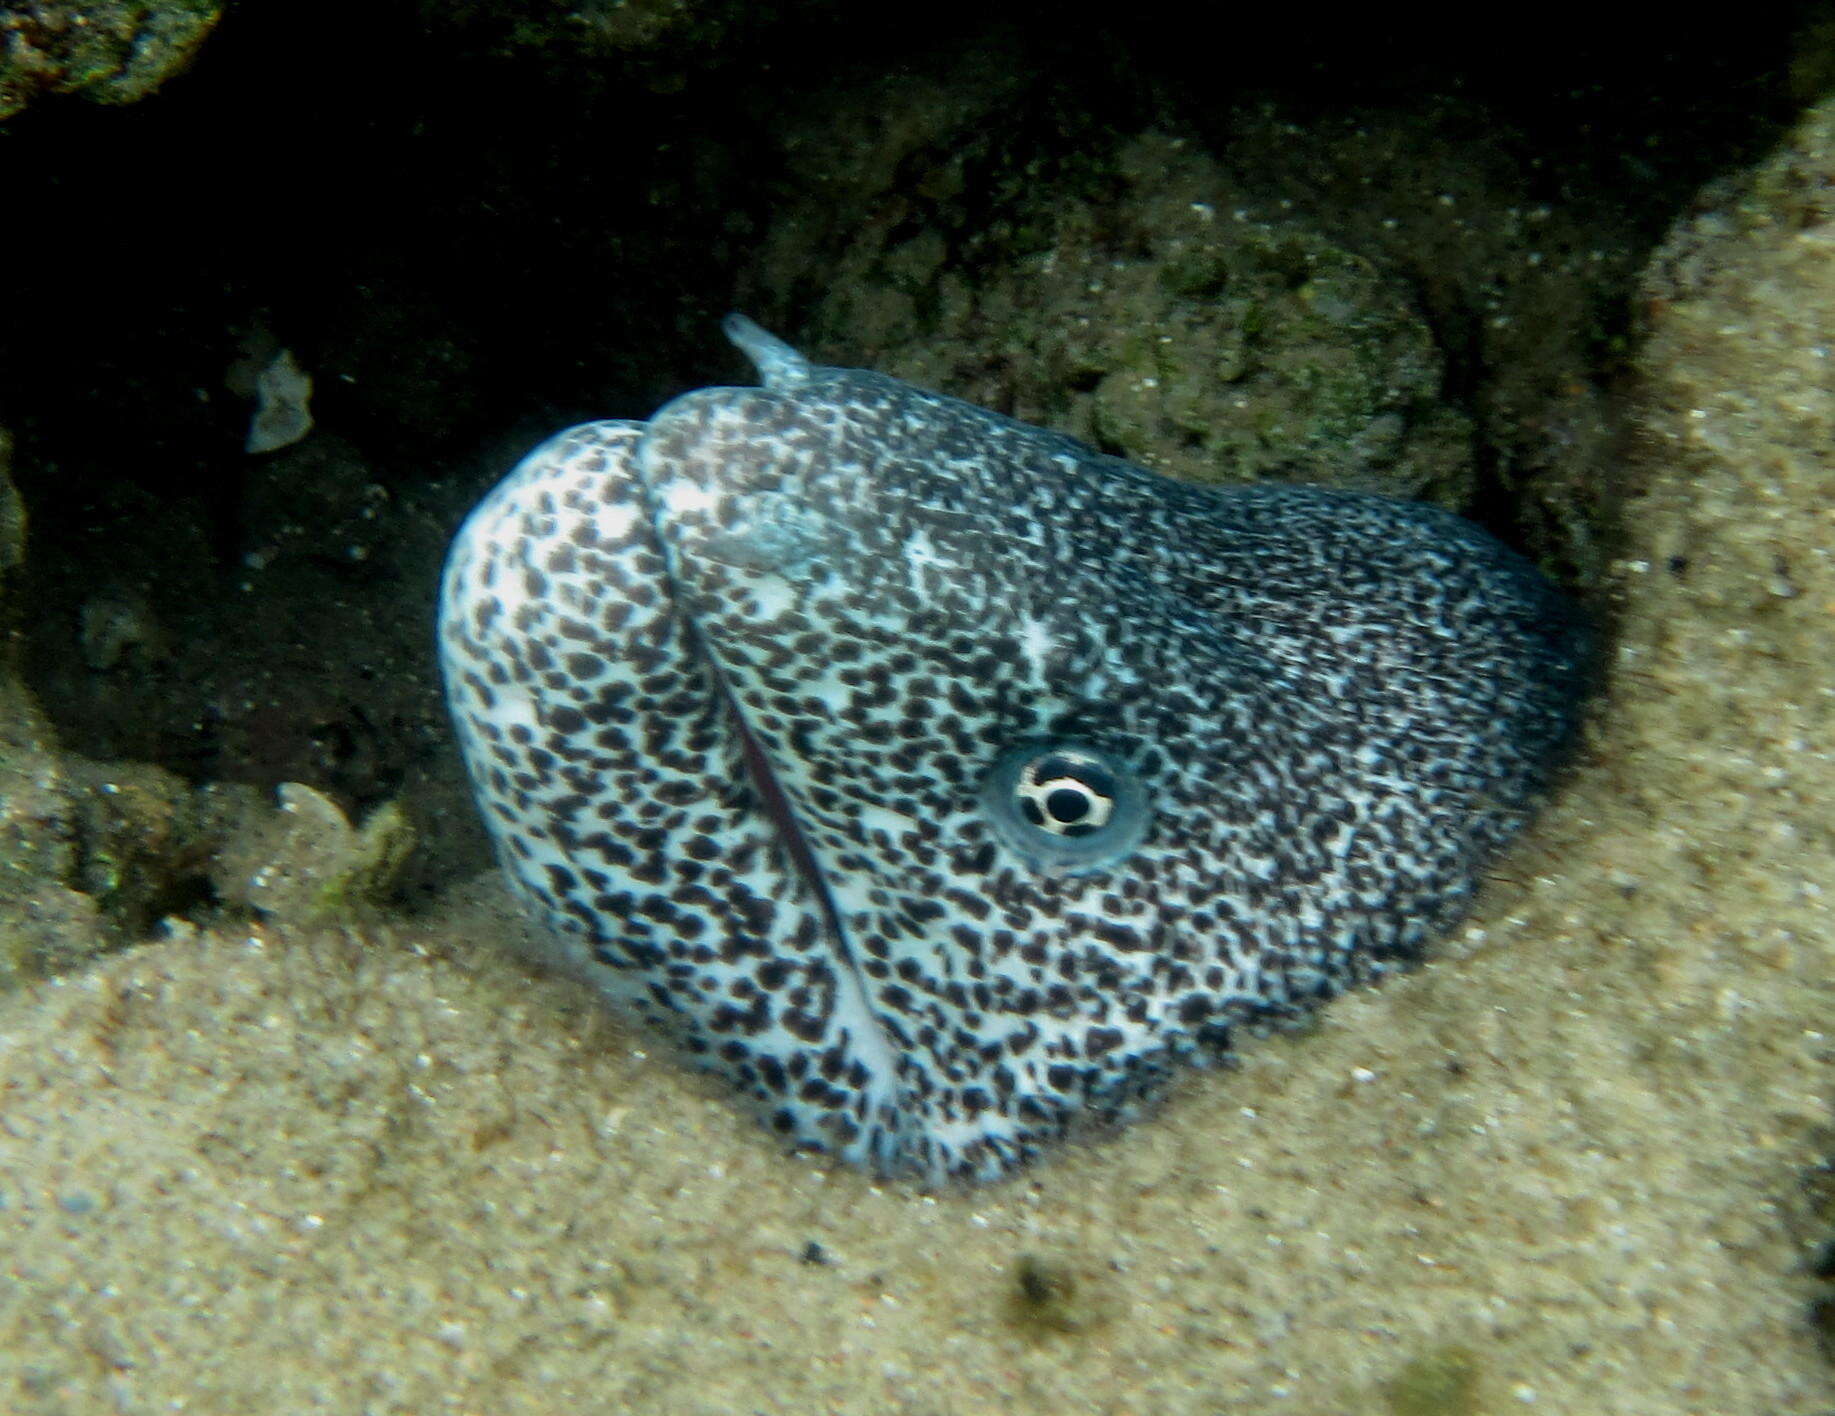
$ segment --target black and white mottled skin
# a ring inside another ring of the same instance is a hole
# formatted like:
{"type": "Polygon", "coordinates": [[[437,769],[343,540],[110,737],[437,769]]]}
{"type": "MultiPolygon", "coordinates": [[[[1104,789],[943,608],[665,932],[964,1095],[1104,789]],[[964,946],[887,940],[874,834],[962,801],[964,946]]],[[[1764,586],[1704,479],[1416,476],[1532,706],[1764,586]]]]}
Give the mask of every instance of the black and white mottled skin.
{"type": "Polygon", "coordinates": [[[1178,1057],[1216,1055],[1240,1024],[1289,1018],[1408,959],[1462,912],[1483,865],[1525,820],[1575,729],[1585,637],[1568,605],[1523,561],[1470,523],[1422,504],[1285,485],[1208,490],[1170,481],[1067,439],[875,373],[819,367],[739,316],[727,331],[758,365],[764,388],[703,388],[670,402],[648,422],[591,422],[539,446],[469,517],[450,554],[441,603],[441,660],[461,744],[503,863],[564,957],[731,1079],[793,1143],[924,1182],[1000,1176],[1075,1122],[1124,1118],[1178,1057]],[[1124,781],[1085,854],[1033,841],[997,763],[1050,758],[1042,772],[1091,800],[1124,781]]]}

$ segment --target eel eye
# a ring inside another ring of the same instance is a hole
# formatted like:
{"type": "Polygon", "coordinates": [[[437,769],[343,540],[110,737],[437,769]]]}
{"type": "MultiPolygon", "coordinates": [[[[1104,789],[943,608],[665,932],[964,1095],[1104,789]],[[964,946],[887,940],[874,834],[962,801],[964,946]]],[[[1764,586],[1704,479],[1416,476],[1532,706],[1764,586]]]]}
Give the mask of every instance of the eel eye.
{"type": "Polygon", "coordinates": [[[1055,739],[1024,742],[1002,754],[984,780],[978,796],[996,838],[1036,869],[1080,874],[1110,864],[1134,850],[1144,836],[1150,814],[1143,786],[1132,770],[1108,753],[1087,744],[1055,739]]]}

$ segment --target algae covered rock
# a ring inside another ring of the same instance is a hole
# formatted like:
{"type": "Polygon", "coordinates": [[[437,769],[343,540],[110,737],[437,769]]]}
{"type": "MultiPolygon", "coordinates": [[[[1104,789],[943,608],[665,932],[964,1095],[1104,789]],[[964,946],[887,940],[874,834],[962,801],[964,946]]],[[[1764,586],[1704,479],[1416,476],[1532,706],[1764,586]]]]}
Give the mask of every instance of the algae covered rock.
{"type": "Polygon", "coordinates": [[[77,850],[48,726],[18,678],[15,652],[18,584],[25,558],[25,511],[9,475],[11,443],[6,431],[0,429],[0,988],[68,954],[71,940],[90,935],[99,920],[99,907],[69,883],[77,867],[77,850]]]}
{"type": "Polygon", "coordinates": [[[993,50],[952,56],[947,72],[916,64],[833,106],[790,99],[772,127],[781,176],[735,304],[827,361],[875,368],[1062,431],[1179,477],[1203,481],[1274,478],[1389,491],[1475,514],[1564,582],[1599,589],[1611,554],[1622,452],[1612,385],[1626,353],[1626,292],[1648,248],[1660,189],[1548,188],[1560,157],[1531,162],[1537,125],[1465,97],[1426,93],[1414,102],[1316,105],[1235,94],[1184,112],[1102,109],[1028,80],[1025,60],[993,50]]]}
{"type": "Polygon", "coordinates": [[[0,120],[14,115],[41,93],[76,93],[97,102],[115,104],[135,103],[186,67],[220,18],[223,6],[210,0],[55,0],[0,9],[0,120]]]}
{"type": "Polygon", "coordinates": [[[60,749],[48,722],[18,677],[12,624],[26,549],[24,506],[7,474],[10,442],[0,429],[0,988],[81,965],[96,955],[137,942],[181,919],[259,916],[298,924],[340,918],[386,891],[412,848],[413,834],[399,806],[383,805],[357,830],[327,797],[295,783],[281,787],[278,807],[250,786],[196,786],[151,762],[97,762],[60,749]]]}
{"type": "Polygon", "coordinates": [[[245,829],[229,837],[215,857],[212,874],[221,899],[267,918],[297,924],[315,924],[346,917],[384,896],[413,848],[414,832],[401,808],[392,802],[376,809],[357,827],[328,796],[300,783],[284,783],[277,789],[278,809],[249,819],[245,829]]]}
{"type": "Polygon", "coordinates": [[[231,785],[194,786],[148,763],[96,763],[40,745],[23,752],[15,740],[0,748],[0,987],[77,967],[93,957],[160,933],[187,932],[197,923],[258,918],[278,924],[310,925],[349,919],[385,896],[413,848],[414,834],[399,806],[385,803],[356,828],[330,798],[299,784],[283,784],[273,805],[254,787],[231,785]]]}
{"type": "Polygon", "coordinates": [[[16,574],[24,560],[25,534],[25,511],[23,502],[10,479],[11,438],[5,429],[0,429],[0,605],[4,605],[8,579],[16,574]]]}
{"type": "Polygon", "coordinates": [[[593,68],[621,83],[634,81],[657,92],[673,92],[694,70],[732,62],[756,39],[783,21],[840,10],[837,0],[779,0],[738,3],[732,0],[531,0],[509,6],[485,0],[420,0],[416,7],[427,30],[452,35],[466,48],[499,53],[527,51],[570,63],[583,59],[593,68]]]}
{"type": "Polygon", "coordinates": [[[1428,499],[1456,507],[1469,500],[1473,478],[1470,420],[1441,398],[1445,361],[1406,284],[1301,220],[1235,202],[1216,160],[1180,139],[1148,132],[1083,165],[1011,187],[977,231],[946,235],[947,221],[920,219],[867,229],[840,257],[840,267],[799,338],[834,362],[862,363],[1071,434],[1129,460],[1199,483],[1228,483],[1280,477],[1428,499]]]}

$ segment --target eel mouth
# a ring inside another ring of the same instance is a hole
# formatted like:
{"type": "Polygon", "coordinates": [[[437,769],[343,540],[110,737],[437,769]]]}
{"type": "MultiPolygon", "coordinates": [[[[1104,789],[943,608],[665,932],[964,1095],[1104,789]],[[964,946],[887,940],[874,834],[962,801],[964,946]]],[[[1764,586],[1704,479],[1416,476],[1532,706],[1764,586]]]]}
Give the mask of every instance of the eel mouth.
{"type": "Polygon", "coordinates": [[[739,735],[746,774],[796,871],[821,910],[831,938],[845,945],[847,935],[825,879],[790,801],[772,769],[768,755],[751,730],[717,660],[708,651],[702,636],[691,628],[696,645],[709,669],[723,703],[739,735]]]}
{"type": "Polygon", "coordinates": [[[773,769],[770,753],[754,732],[710,635],[696,613],[696,587],[683,572],[684,563],[727,561],[751,569],[770,561],[774,544],[767,532],[741,535],[714,525],[702,526],[708,512],[745,485],[746,446],[733,443],[733,430],[699,428],[695,418],[711,419],[709,395],[739,390],[688,392],[657,411],[643,427],[627,464],[638,486],[654,543],[661,559],[664,591],[695,659],[705,668],[720,708],[738,736],[745,775],[789,863],[822,914],[828,938],[844,948],[849,935],[792,800],[773,769]],[[705,486],[686,478],[678,464],[692,456],[701,460],[705,486]]]}

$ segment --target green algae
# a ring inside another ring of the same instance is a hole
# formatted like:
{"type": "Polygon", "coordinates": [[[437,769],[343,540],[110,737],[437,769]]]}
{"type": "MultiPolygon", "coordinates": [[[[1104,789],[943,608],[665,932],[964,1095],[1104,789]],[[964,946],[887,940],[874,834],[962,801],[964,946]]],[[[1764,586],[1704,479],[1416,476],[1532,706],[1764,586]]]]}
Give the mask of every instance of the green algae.
{"type": "Polygon", "coordinates": [[[1030,1343],[1086,1334],[1104,1325],[1112,1317],[1110,1304],[1100,1282],[1085,1266],[1048,1256],[1024,1254],[1013,1265],[1003,1311],[1004,1320],[1015,1333],[1030,1343]]]}
{"type": "Polygon", "coordinates": [[[1412,1359],[1383,1386],[1383,1396],[1390,1416],[1470,1416],[1479,1409],[1478,1398],[1479,1364],[1474,1354],[1464,1346],[1448,1345],[1412,1359]]]}

